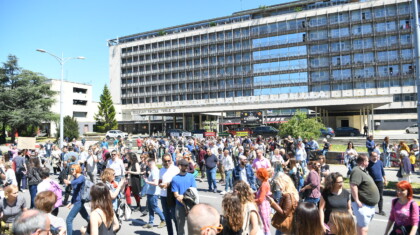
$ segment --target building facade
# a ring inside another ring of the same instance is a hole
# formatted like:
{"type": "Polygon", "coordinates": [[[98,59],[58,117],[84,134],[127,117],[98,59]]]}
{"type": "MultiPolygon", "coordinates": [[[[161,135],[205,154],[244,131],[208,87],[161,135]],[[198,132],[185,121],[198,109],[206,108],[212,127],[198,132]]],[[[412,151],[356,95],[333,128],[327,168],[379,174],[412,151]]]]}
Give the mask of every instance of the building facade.
{"type": "MultiPolygon", "coordinates": [[[[64,116],[69,116],[73,117],[78,121],[79,127],[79,134],[82,135],[87,132],[93,132],[93,125],[95,124],[94,115],[97,111],[98,103],[92,100],[92,85],[67,81],[63,81],[63,105],[64,109],[63,112],[64,116]]],[[[59,116],[60,112],[60,88],[61,80],[51,79],[47,81],[51,86],[50,89],[57,92],[53,98],[56,102],[51,106],[51,111],[59,116]]],[[[55,136],[57,131],[57,127],[59,123],[52,122],[50,123],[43,123],[41,129],[47,133],[51,136],[55,136]]]]}
{"type": "Polygon", "coordinates": [[[198,129],[202,121],[218,119],[221,123],[228,124],[238,119],[241,111],[262,110],[268,120],[278,118],[299,108],[322,117],[326,125],[334,127],[349,126],[361,128],[366,124],[377,129],[399,129],[417,121],[416,105],[417,95],[415,84],[414,60],[413,11],[412,2],[407,0],[380,0],[362,1],[332,0],[327,2],[317,1],[300,1],[259,8],[235,13],[230,16],[142,33],[109,40],[111,92],[115,103],[121,103],[122,115],[121,128],[132,132],[155,128],[171,128],[198,129]]]}

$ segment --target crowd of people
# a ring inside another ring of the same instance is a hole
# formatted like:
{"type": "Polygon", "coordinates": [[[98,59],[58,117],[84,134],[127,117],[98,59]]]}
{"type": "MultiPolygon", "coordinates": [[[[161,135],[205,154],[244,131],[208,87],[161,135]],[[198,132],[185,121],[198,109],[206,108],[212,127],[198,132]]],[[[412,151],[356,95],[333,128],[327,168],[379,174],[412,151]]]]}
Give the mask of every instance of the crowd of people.
{"type": "Polygon", "coordinates": [[[273,226],[278,234],[306,235],[311,234],[337,234],[342,235],[367,234],[369,225],[378,207],[380,215],[387,215],[383,208],[383,190],[387,182],[384,168],[390,166],[390,154],[398,156],[401,176],[397,188],[397,198],[393,200],[385,234],[399,234],[403,230],[412,235],[417,231],[419,222],[418,205],[413,199],[410,175],[415,171],[410,159],[418,153],[418,142],[409,146],[403,142],[396,146],[391,146],[387,137],[381,145],[375,145],[372,135],[368,137],[366,143],[368,153],[357,153],[351,141],[342,158],[348,169],[350,191],[342,187],[346,177],[337,172],[333,172],[327,163],[326,157],[331,145],[325,138],[321,147],[316,140],[288,137],[281,139],[256,137],[258,138],[238,137],[200,138],[182,137],[158,138],[138,138],[133,146],[125,144],[123,139],[115,140],[111,147],[107,140],[86,146],[85,142],[71,141],[62,148],[48,142],[37,151],[19,149],[13,144],[0,161],[0,178],[4,187],[4,198],[0,198],[1,234],[40,234],[44,231],[50,231],[54,234],[74,234],[73,220],[80,213],[87,225],[78,229],[84,234],[116,234],[121,225],[120,208],[124,205],[146,217],[145,230],[154,227],[156,214],[159,218],[158,229],[166,229],[166,234],[270,234],[273,226]],[[205,204],[191,204],[191,191],[197,188],[197,182],[207,181],[208,191],[220,195],[222,207],[221,216],[215,208],[205,204]],[[65,218],[57,217],[61,206],[71,209],[65,218]],[[25,202],[24,194],[30,193],[30,203],[25,202]],[[146,207],[141,207],[141,200],[145,200],[146,207]],[[90,212],[85,208],[89,202],[90,212]],[[186,223],[189,231],[184,231],[186,223]],[[22,231],[27,228],[30,233],[22,231]]]}

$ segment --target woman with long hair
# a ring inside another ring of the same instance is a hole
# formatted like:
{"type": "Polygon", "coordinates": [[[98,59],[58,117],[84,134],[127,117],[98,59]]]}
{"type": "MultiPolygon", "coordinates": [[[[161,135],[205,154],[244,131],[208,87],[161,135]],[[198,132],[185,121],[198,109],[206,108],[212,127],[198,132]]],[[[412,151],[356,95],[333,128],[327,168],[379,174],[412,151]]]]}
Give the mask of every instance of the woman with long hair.
{"type": "MultiPolygon", "coordinates": [[[[267,197],[270,203],[271,208],[273,208],[280,217],[285,220],[287,217],[292,216],[297,205],[299,200],[299,194],[291,178],[285,174],[280,171],[273,180],[282,193],[281,198],[278,204],[271,197],[267,197]]],[[[287,234],[291,232],[290,230],[284,229],[286,231],[281,231],[277,229],[276,231],[276,235],[287,234]]]]}
{"type": "Polygon", "coordinates": [[[69,235],[73,235],[73,221],[79,212],[83,218],[89,223],[89,216],[87,212],[81,197],[82,193],[82,188],[85,182],[85,178],[82,174],[82,170],[79,164],[73,164],[70,169],[71,175],[75,178],[71,181],[64,179],[64,182],[67,186],[71,184],[73,190],[71,202],[67,206],[67,208],[71,209],[66,219],[67,233],[69,235]]]}
{"type": "Polygon", "coordinates": [[[344,211],[336,210],[338,211],[333,211],[330,215],[328,225],[330,229],[330,230],[329,234],[334,235],[352,235],[357,234],[356,229],[356,227],[354,219],[352,215],[349,211],[344,211]]]}
{"type": "Polygon", "coordinates": [[[415,235],[418,228],[419,220],[419,207],[417,203],[413,199],[413,191],[412,187],[410,183],[406,181],[401,181],[396,184],[397,190],[397,198],[392,200],[392,206],[391,211],[386,229],[385,234],[388,234],[393,225],[393,228],[391,234],[404,234],[403,232],[405,229],[406,234],[415,235]]]}
{"type": "Polygon", "coordinates": [[[243,209],[242,208],[243,219],[242,230],[245,234],[256,235],[258,231],[260,231],[263,227],[255,202],[254,195],[249,185],[245,181],[240,180],[235,182],[233,190],[233,193],[238,196],[243,209]]]}
{"type": "Polygon", "coordinates": [[[271,195],[270,186],[268,182],[269,177],[270,177],[268,172],[266,168],[259,168],[256,172],[256,177],[261,181],[261,185],[256,194],[256,197],[255,201],[259,209],[259,211],[264,227],[264,233],[266,234],[270,234],[270,214],[271,210],[270,203],[267,199],[266,197],[271,195]]]}
{"type": "Polygon", "coordinates": [[[347,148],[345,152],[344,160],[346,165],[348,169],[347,176],[348,179],[352,170],[357,164],[356,165],[357,152],[354,148],[354,145],[352,141],[349,141],[347,145],[347,148]]]}
{"type": "Polygon", "coordinates": [[[319,210],[321,221],[327,224],[332,212],[338,210],[348,210],[351,214],[351,209],[350,192],[343,188],[343,177],[339,172],[334,172],[327,176],[324,189],[321,195],[319,206],[319,210]]]}
{"type": "Polygon", "coordinates": [[[316,161],[310,161],[307,166],[309,171],[309,175],[308,173],[306,180],[305,178],[304,187],[299,191],[304,195],[303,197],[305,202],[311,202],[317,205],[319,201],[321,196],[320,187],[320,183],[321,181],[319,173],[320,164],[316,161]]]}
{"type": "Polygon", "coordinates": [[[90,193],[91,199],[91,208],[92,210],[88,227],[88,232],[92,235],[114,235],[119,228],[118,220],[116,216],[112,207],[111,198],[109,190],[105,183],[100,182],[92,186],[90,193]]]}
{"type": "Polygon", "coordinates": [[[131,193],[132,193],[136,201],[137,208],[139,211],[141,207],[140,202],[141,198],[140,193],[142,189],[141,185],[140,176],[141,171],[137,156],[135,153],[130,153],[128,154],[129,158],[128,169],[126,172],[129,176],[129,185],[126,186],[125,194],[127,203],[130,207],[131,205],[131,193]]]}
{"type": "Polygon", "coordinates": [[[116,182],[115,179],[115,172],[114,170],[110,168],[106,168],[103,172],[101,176],[101,178],[102,182],[106,184],[109,190],[113,207],[114,210],[117,210],[118,204],[118,198],[119,194],[123,187],[125,183],[125,178],[122,178],[120,182],[116,182]]]}
{"type": "Polygon", "coordinates": [[[41,176],[40,175],[40,167],[41,169],[40,161],[38,157],[31,157],[29,161],[29,169],[27,174],[29,189],[30,194],[31,198],[31,202],[30,207],[31,209],[35,207],[35,202],[34,204],[35,197],[37,193],[37,186],[42,180],[41,176]]]}
{"type": "Polygon", "coordinates": [[[322,224],[320,219],[319,214],[317,207],[314,203],[308,202],[303,202],[298,205],[295,211],[293,220],[292,225],[292,230],[291,234],[296,235],[324,235],[324,228],[322,224]]]}
{"type": "Polygon", "coordinates": [[[389,168],[387,167],[391,167],[390,154],[391,150],[389,141],[389,137],[387,136],[386,136],[383,141],[382,146],[383,153],[384,167],[389,168]]]}
{"type": "Polygon", "coordinates": [[[239,211],[243,211],[242,205],[240,200],[238,196],[232,193],[227,193],[223,198],[222,204],[223,214],[223,218],[224,218],[222,223],[223,227],[223,235],[241,235],[242,233],[242,226],[244,222],[243,213],[238,213],[239,211]]]}

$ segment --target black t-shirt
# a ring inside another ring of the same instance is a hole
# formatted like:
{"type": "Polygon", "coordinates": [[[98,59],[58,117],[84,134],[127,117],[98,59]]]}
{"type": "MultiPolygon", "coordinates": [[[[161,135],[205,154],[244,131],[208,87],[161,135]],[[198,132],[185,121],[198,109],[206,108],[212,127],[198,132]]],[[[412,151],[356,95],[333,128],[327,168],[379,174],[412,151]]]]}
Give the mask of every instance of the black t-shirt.
{"type": "Polygon", "coordinates": [[[348,210],[348,202],[350,199],[350,194],[347,190],[343,189],[342,190],[341,194],[337,195],[330,193],[323,192],[322,195],[325,201],[324,221],[326,224],[329,220],[330,215],[332,211],[339,210],[348,210]]]}

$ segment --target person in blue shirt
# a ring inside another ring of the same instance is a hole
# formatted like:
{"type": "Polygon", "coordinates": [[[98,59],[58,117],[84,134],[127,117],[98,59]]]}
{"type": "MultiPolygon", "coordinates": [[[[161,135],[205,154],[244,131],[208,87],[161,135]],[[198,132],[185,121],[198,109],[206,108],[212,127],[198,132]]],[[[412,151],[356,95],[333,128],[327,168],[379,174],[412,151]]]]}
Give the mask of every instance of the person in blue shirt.
{"type": "Polygon", "coordinates": [[[366,147],[368,151],[368,153],[369,157],[374,150],[376,146],[375,145],[375,141],[374,143],[373,136],[371,135],[369,135],[366,141],[366,147]]]}
{"type": "Polygon", "coordinates": [[[255,186],[255,178],[253,170],[247,159],[244,155],[240,155],[239,158],[239,164],[234,168],[233,173],[233,182],[240,180],[244,181],[245,182],[249,185],[251,189],[255,191],[257,190],[255,186]]]}
{"type": "Polygon", "coordinates": [[[184,158],[177,162],[180,169],[180,173],[173,178],[172,181],[171,191],[173,192],[176,199],[175,214],[175,218],[177,225],[177,235],[185,235],[185,223],[187,214],[183,202],[183,195],[188,188],[192,187],[197,188],[195,179],[193,175],[187,172],[189,164],[184,158]]]}
{"type": "Polygon", "coordinates": [[[73,189],[72,200],[71,198],[71,203],[67,205],[67,208],[71,209],[66,219],[67,233],[69,235],[73,235],[73,221],[79,212],[83,218],[88,222],[90,221],[89,215],[85,207],[81,197],[82,191],[83,186],[85,182],[85,178],[82,174],[82,170],[79,164],[75,164],[71,166],[71,174],[75,177],[71,182],[65,178],[64,183],[67,185],[71,185],[73,189]]]}
{"type": "Polygon", "coordinates": [[[369,174],[373,179],[379,191],[379,196],[380,196],[378,204],[379,211],[378,215],[386,216],[386,214],[383,210],[383,191],[384,187],[387,183],[385,175],[384,166],[383,161],[379,160],[379,156],[376,152],[372,152],[370,156],[369,166],[368,164],[367,170],[369,174]]]}
{"type": "Polygon", "coordinates": [[[108,143],[105,137],[101,143],[100,148],[105,147],[106,147],[107,150],[109,147],[108,143]]]}

